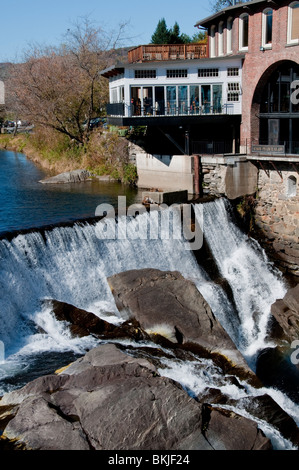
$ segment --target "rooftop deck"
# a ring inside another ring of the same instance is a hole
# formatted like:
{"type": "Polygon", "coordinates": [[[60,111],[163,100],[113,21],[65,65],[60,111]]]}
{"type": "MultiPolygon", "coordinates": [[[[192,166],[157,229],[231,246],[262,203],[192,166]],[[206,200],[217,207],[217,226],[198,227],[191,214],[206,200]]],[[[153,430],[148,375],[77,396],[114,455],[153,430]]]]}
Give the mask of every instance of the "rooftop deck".
{"type": "Polygon", "coordinates": [[[194,44],[156,45],[158,44],[141,45],[133,49],[128,52],[128,59],[129,63],[140,63],[150,61],[162,61],[175,60],[182,59],[180,60],[192,59],[200,59],[208,57],[208,49],[206,43],[197,43],[199,44],[194,44]]]}

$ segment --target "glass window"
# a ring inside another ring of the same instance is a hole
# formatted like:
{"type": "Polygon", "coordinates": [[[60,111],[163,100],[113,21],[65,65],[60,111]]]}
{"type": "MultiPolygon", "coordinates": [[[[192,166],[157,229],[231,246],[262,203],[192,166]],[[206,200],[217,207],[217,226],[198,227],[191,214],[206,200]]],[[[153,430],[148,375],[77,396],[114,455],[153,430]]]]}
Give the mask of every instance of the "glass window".
{"type": "Polygon", "coordinates": [[[298,43],[299,37],[299,2],[294,2],[290,4],[288,12],[288,43],[298,43]]]}
{"type": "Polygon", "coordinates": [[[216,113],[221,113],[222,107],[222,85],[213,85],[213,111],[216,113]]]}
{"type": "Polygon", "coordinates": [[[222,56],[224,52],[223,45],[223,21],[219,23],[218,30],[218,56],[222,56]]]}
{"type": "Polygon", "coordinates": [[[272,39],[273,19],[273,10],[271,9],[266,9],[268,10],[264,10],[263,14],[262,27],[262,45],[265,47],[269,46],[268,47],[272,45],[272,39]]]}
{"type": "Polygon", "coordinates": [[[141,87],[132,87],[131,90],[131,115],[136,116],[140,116],[141,114],[141,87]]]}
{"type": "Polygon", "coordinates": [[[249,24],[249,15],[247,14],[242,14],[240,18],[240,19],[239,40],[240,44],[239,46],[241,50],[246,49],[248,48],[248,44],[249,24]]]}
{"type": "Polygon", "coordinates": [[[217,68],[201,68],[203,69],[198,69],[198,77],[218,77],[219,75],[219,69],[217,68]]]}
{"type": "Polygon", "coordinates": [[[144,87],[143,90],[143,115],[147,116],[148,115],[152,115],[153,113],[153,88],[151,87],[144,87]]]}
{"type": "Polygon", "coordinates": [[[164,115],[165,113],[165,105],[164,90],[164,86],[158,86],[154,88],[155,94],[155,114],[158,115],[164,115]]]}
{"type": "Polygon", "coordinates": [[[237,82],[233,82],[235,83],[228,83],[228,87],[227,100],[229,102],[237,102],[239,101],[240,89],[240,84],[237,82]]]}
{"type": "Polygon", "coordinates": [[[176,114],[176,86],[167,86],[166,89],[166,97],[167,105],[166,110],[167,114],[176,114]]]}
{"type": "Polygon", "coordinates": [[[211,105],[211,86],[209,85],[202,85],[201,88],[201,100],[202,112],[205,113],[210,113],[211,105]]]}
{"type": "Polygon", "coordinates": [[[210,57],[215,57],[216,53],[215,41],[216,27],[217,26],[213,25],[210,30],[210,57]]]}
{"type": "Polygon", "coordinates": [[[236,67],[229,67],[227,70],[227,76],[239,76],[239,69],[236,67]]]}
{"type": "Polygon", "coordinates": [[[166,71],[166,74],[167,78],[187,78],[188,74],[188,70],[186,69],[170,69],[166,71]]]}
{"type": "Polygon", "coordinates": [[[156,78],[156,70],[135,70],[135,78],[156,78]]]}
{"type": "Polygon", "coordinates": [[[186,86],[178,86],[178,106],[179,114],[187,114],[188,112],[188,87],[186,86]]]}
{"type": "Polygon", "coordinates": [[[229,18],[227,21],[227,53],[231,53],[232,51],[232,32],[233,18],[229,18]]]}
{"type": "Polygon", "coordinates": [[[199,112],[199,86],[193,85],[195,86],[190,86],[190,113],[193,114],[198,114],[199,112]]]}

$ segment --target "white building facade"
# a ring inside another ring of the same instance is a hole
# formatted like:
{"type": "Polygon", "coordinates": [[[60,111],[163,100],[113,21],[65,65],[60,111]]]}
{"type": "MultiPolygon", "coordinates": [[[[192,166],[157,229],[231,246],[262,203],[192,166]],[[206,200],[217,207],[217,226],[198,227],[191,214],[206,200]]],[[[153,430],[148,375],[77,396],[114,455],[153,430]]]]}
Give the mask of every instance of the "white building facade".
{"type": "Polygon", "coordinates": [[[162,116],[193,116],[222,114],[241,115],[242,111],[242,57],[226,57],[222,59],[197,59],[169,61],[158,61],[129,64],[123,67],[113,67],[101,73],[109,79],[109,86],[110,102],[107,113],[111,116],[137,117],[162,116]]]}

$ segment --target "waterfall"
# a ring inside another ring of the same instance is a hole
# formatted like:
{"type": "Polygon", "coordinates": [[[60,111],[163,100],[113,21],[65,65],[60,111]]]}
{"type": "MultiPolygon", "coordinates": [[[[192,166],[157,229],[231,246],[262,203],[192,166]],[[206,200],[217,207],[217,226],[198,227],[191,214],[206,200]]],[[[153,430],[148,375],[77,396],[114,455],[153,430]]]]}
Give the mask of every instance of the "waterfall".
{"type": "MultiPolygon", "coordinates": [[[[51,230],[18,235],[10,241],[0,239],[0,317],[0,340],[5,344],[6,354],[14,353],[23,346],[34,343],[32,326],[37,324],[53,338],[62,326],[54,324],[49,313],[41,309],[41,301],[46,298],[54,298],[92,312],[101,317],[117,322],[121,321],[111,292],[107,282],[107,277],[126,270],[148,268],[178,271],[185,277],[192,280],[210,305],[214,313],[242,353],[248,358],[252,357],[258,349],[264,347],[270,306],[278,298],[282,298],[285,292],[284,284],[269,262],[258,244],[244,235],[232,221],[228,203],[221,199],[210,203],[194,205],[196,218],[201,225],[220,272],[230,285],[233,295],[233,304],[222,288],[214,283],[196,260],[194,255],[179,236],[179,219],[173,216],[173,233],[162,232],[170,221],[169,213],[178,214],[170,208],[163,211],[146,212],[136,217],[121,217],[118,222],[118,237],[110,239],[98,236],[102,228],[101,221],[94,224],[78,224],[68,227],[57,227],[51,230]]],[[[60,335],[61,341],[53,340],[53,347],[67,347],[66,333],[60,335]]],[[[116,221],[108,218],[107,223],[110,233],[109,225],[116,221]]]]}
{"type": "MultiPolygon", "coordinates": [[[[17,235],[12,240],[0,239],[0,344],[3,348],[0,358],[0,395],[20,384],[4,384],[6,378],[16,376],[33,362],[33,369],[40,362],[38,370],[42,376],[45,362],[45,353],[50,354],[69,352],[84,354],[86,350],[98,344],[99,340],[92,337],[72,338],[65,324],[56,320],[47,304],[42,304],[44,299],[53,298],[89,311],[110,322],[117,324],[123,321],[116,307],[114,299],[107,281],[107,277],[131,269],[154,268],[164,270],[179,271],[185,278],[193,281],[211,307],[215,315],[249,362],[260,348],[264,347],[271,304],[277,299],[284,297],[285,287],[280,277],[256,242],[242,233],[234,223],[230,215],[230,204],[223,199],[214,202],[194,205],[195,216],[208,243],[220,273],[230,286],[233,298],[229,297],[223,288],[212,280],[200,264],[200,256],[195,257],[185,239],[181,238],[180,216],[171,207],[162,211],[145,212],[135,217],[120,217],[117,221],[117,237],[108,237],[115,229],[115,219],[107,219],[105,236],[102,222],[80,224],[17,235]],[[167,225],[172,229],[167,233],[167,225]]],[[[209,360],[178,362],[175,358],[171,360],[161,359],[165,366],[159,372],[180,382],[192,397],[207,387],[217,388],[230,397],[239,399],[240,390],[236,386],[227,384],[216,366],[209,360]]],[[[281,393],[275,392],[274,398],[298,420],[298,414],[294,405],[281,393]]],[[[289,444],[271,428],[264,431],[274,440],[278,439],[277,448],[291,448],[289,444]]],[[[268,392],[264,389],[256,390],[246,386],[243,399],[268,392]]],[[[242,407],[235,412],[245,413],[242,407]]],[[[137,348],[141,344],[129,344],[137,348]]]]}
{"type": "MultiPolygon", "coordinates": [[[[178,270],[187,278],[199,281],[204,277],[203,271],[198,265],[191,251],[186,250],[184,241],[158,238],[149,240],[145,237],[135,239],[137,233],[151,224],[152,232],[158,232],[159,222],[158,214],[144,213],[138,217],[126,219],[127,238],[121,236],[116,239],[101,239],[98,235],[100,222],[94,225],[87,224],[83,225],[76,224],[71,227],[58,227],[43,233],[36,232],[19,235],[10,241],[0,239],[0,314],[1,318],[0,329],[0,339],[5,343],[6,353],[15,352],[20,347],[28,342],[28,338],[31,333],[32,321],[39,322],[45,313],[41,311],[41,299],[54,298],[105,317],[106,312],[115,315],[111,317],[116,321],[118,314],[113,297],[107,282],[107,277],[125,270],[148,268],[155,268],[163,270],[178,270]]],[[[47,330],[45,319],[41,327],[47,330]]],[[[48,326],[54,331],[49,319],[48,326]]],[[[121,227],[120,219],[118,226],[121,227]]]]}
{"type": "Polygon", "coordinates": [[[257,352],[267,346],[266,338],[271,306],[277,299],[285,297],[286,288],[280,274],[273,266],[257,242],[244,234],[233,221],[230,203],[223,198],[212,202],[195,205],[195,212],[197,220],[201,222],[203,233],[213,255],[219,271],[229,284],[231,289],[238,316],[238,335],[234,337],[235,343],[249,362],[253,362],[257,352]]]}

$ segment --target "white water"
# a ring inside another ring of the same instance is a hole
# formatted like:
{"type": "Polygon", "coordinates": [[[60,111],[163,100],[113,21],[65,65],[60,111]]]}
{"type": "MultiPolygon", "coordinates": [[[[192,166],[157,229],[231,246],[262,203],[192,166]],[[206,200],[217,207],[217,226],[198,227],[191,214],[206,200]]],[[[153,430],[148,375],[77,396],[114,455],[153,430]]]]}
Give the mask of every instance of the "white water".
{"type": "MultiPolygon", "coordinates": [[[[1,378],[16,374],[27,367],[31,357],[39,353],[51,351],[73,351],[80,354],[97,343],[93,337],[73,339],[64,324],[55,320],[49,308],[42,306],[41,301],[46,298],[52,298],[72,304],[89,311],[113,323],[121,322],[113,297],[107,282],[107,277],[119,272],[132,269],[153,268],[179,271],[188,279],[193,280],[210,305],[214,313],[235,342],[238,348],[250,359],[265,345],[265,336],[270,307],[273,302],[284,295],[285,287],[279,276],[273,269],[261,249],[244,235],[230,220],[225,202],[221,200],[194,207],[199,222],[203,220],[202,230],[208,241],[222,276],[226,278],[233,292],[235,307],[231,304],[225,292],[210,280],[175,229],[175,237],[150,239],[146,235],[150,226],[152,235],[161,232],[161,217],[167,221],[170,214],[148,213],[121,221],[127,224],[127,240],[124,235],[124,224],[119,223],[119,237],[114,240],[98,239],[99,225],[76,225],[72,227],[59,227],[42,234],[38,232],[20,235],[11,241],[0,240],[0,341],[4,342],[6,359],[5,363],[0,365],[0,396],[2,392],[1,378]],[[36,330],[36,325],[41,328],[41,332],[36,330]]],[[[181,382],[193,394],[213,385],[236,398],[240,392],[236,387],[220,384],[215,366],[206,363],[205,374],[192,363],[179,364],[171,360],[160,372],[181,382]]],[[[280,393],[275,400],[294,417],[298,419],[298,409],[280,393]]],[[[273,439],[280,442],[276,447],[291,448],[289,444],[277,437],[274,430],[269,429],[273,439]]],[[[252,396],[256,392],[248,388],[248,395],[252,396]]]]}
{"type": "Polygon", "coordinates": [[[278,299],[283,298],[286,292],[286,288],[280,274],[274,268],[257,242],[247,236],[234,224],[230,214],[230,204],[224,199],[219,199],[213,202],[195,206],[195,215],[202,224],[202,229],[220,273],[228,282],[232,292],[239,319],[238,335],[236,337],[236,331],[232,332],[232,337],[247,360],[252,363],[258,351],[270,345],[265,341],[270,313],[270,307],[278,299]]]}

